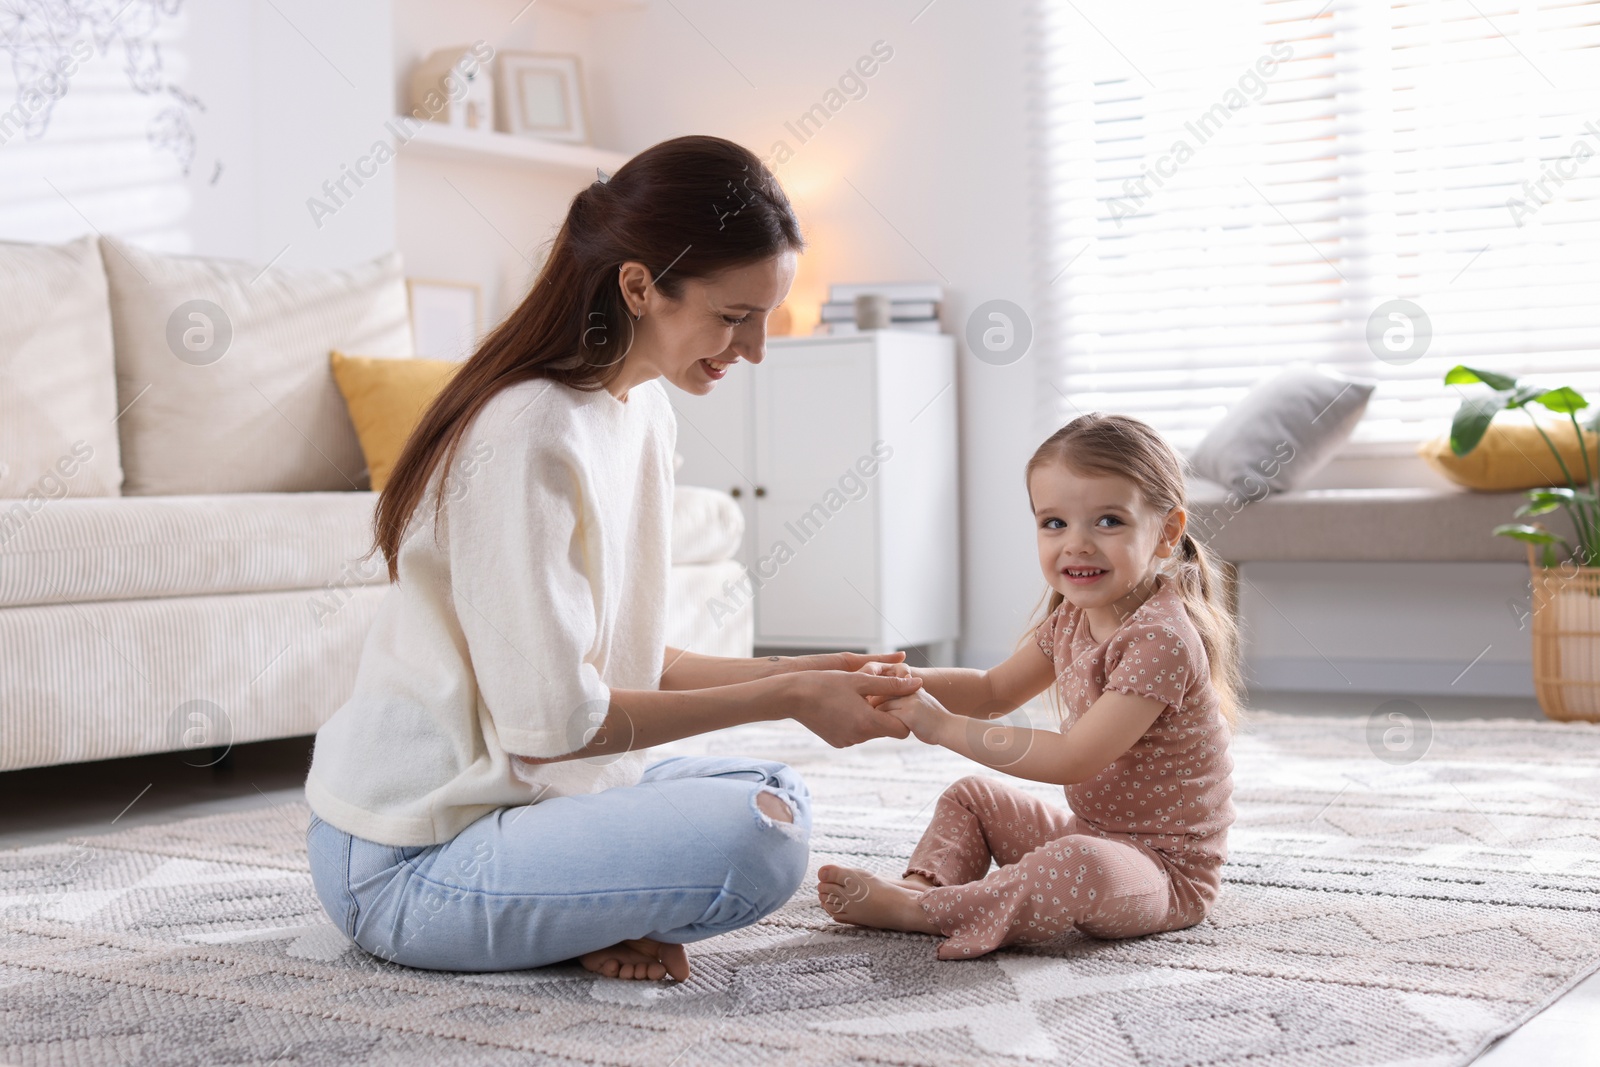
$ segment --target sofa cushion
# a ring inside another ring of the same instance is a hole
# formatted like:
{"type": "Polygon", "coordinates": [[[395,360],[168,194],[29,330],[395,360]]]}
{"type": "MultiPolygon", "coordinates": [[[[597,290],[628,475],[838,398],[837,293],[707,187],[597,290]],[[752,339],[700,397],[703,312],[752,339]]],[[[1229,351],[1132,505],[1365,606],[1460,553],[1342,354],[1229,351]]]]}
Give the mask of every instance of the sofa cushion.
{"type": "Polygon", "coordinates": [[[0,498],[29,497],[36,501],[66,497],[117,496],[122,479],[116,423],[117,401],[106,278],[95,238],[86,237],[61,245],[0,243],[0,392],[0,498]]]}
{"type": "Polygon", "coordinates": [[[1307,483],[1349,437],[1365,411],[1376,384],[1313,368],[1293,367],[1256,386],[1209,431],[1190,457],[1196,475],[1254,496],[1262,486],[1273,492],[1287,492],[1307,483]]]}
{"type": "Polygon", "coordinates": [[[332,351],[330,360],[333,376],[344,399],[364,455],[373,491],[383,491],[408,439],[428,407],[463,364],[445,360],[368,358],[332,351]]]}
{"type": "Polygon", "coordinates": [[[266,267],[221,259],[155,254],[110,237],[102,240],[116,350],[116,368],[125,495],[144,495],[365,489],[364,460],[343,400],[329,372],[329,353],[335,348],[388,358],[412,355],[407,299],[398,255],[391,254],[349,269],[266,267]]]}
{"type": "Polygon", "coordinates": [[[387,582],[382,556],[357,562],[371,544],[371,523],[376,493],[348,493],[244,494],[52,501],[17,526],[14,512],[23,502],[0,501],[0,545],[0,607],[306,589],[308,617],[338,606],[348,587],[387,582]]]}
{"type": "MultiPolygon", "coordinates": [[[[333,493],[247,494],[49,501],[35,513],[25,501],[0,500],[0,607],[300,589],[318,593],[308,599],[308,613],[336,608],[349,587],[388,582],[382,555],[360,560],[371,544],[375,492],[333,493]]],[[[743,514],[731,497],[719,490],[681,485],[675,491],[672,564],[709,564],[732,558],[743,534],[743,514]]]]}
{"type": "Polygon", "coordinates": [[[1455,455],[1447,435],[1427,441],[1418,447],[1418,454],[1435,470],[1459,486],[1478,491],[1495,492],[1568,485],[1567,472],[1581,479],[1585,471],[1585,448],[1591,464],[1600,461],[1596,438],[1585,431],[1583,447],[1570,422],[1547,421],[1537,425],[1523,417],[1491,422],[1479,444],[1465,455],[1455,455]],[[1559,462],[1549,445],[1554,444],[1561,454],[1559,462]]]}
{"type": "Polygon", "coordinates": [[[701,487],[680,485],[675,488],[672,545],[672,561],[674,565],[712,563],[730,559],[738,552],[744,530],[744,516],[737,503],[724,491],[701,487]]]}

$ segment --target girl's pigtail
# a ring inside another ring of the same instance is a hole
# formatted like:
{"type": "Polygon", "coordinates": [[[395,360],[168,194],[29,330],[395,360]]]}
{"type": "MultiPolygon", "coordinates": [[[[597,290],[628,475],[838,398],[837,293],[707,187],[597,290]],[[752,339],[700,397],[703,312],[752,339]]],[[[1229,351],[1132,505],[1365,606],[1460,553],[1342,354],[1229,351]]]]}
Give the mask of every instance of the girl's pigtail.
{"type": "Polygon", "coordinates": [[[1200,636],[1209,664],[1213,685],[1217,692],[1223,717],[1231,727],[1237,726],[1239,695],[1242,686],[1238,630],[1218,568],[1205,546],[1185,531],[1180,540],[1176,583],[1188,613],[1200,636]]]}

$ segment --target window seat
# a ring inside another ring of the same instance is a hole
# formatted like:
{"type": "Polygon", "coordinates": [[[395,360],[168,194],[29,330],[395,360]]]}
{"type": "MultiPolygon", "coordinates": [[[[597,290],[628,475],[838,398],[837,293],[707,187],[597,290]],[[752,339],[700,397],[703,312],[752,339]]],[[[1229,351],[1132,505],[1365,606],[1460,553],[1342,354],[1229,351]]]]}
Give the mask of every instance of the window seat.
{"type": "Polygon", "coordinates": [[[1524,543],[1491,534],[1496,525],[1515,521],[1514,512],[1526,500],[1525,493],[1479,493],[1461,490],[1375,488],[1306,490],[1272,495],[1251,502],[1215,483],[1196,480],[1190,483],[1190,531],[1223,559],[1232,564],[1267,561],[1365,562],[1369,561],[1522,562],[1528,558],[1524,543]]]}

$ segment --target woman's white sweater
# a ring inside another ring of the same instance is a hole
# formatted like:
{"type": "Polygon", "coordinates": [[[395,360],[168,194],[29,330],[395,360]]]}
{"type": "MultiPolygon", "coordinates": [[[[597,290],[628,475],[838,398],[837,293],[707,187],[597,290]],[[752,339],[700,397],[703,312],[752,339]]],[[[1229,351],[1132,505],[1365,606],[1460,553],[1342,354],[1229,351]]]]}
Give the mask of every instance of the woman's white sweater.
{"type": "Polygon", "coordinates": [[[437,469],[406,533],[398,562],[398,580],[386,593],[364,647],[353,694],[318,733],[305,795],[318,817],[352,835],[396,846],[441,843],[494,809],[637,782],[645,762],[643,752],[513,769],[512,754],[546,758],[578,750],[606,714],[610,689],[657,689],[664,652],[676,423],[663,386],[656,380],[631,389],[625,402],[603,389],[589,392],[538,379],[506,388],[491,399],[467,429],[444,483],[444,505],[433,521],[442,471],[437,469]]]}

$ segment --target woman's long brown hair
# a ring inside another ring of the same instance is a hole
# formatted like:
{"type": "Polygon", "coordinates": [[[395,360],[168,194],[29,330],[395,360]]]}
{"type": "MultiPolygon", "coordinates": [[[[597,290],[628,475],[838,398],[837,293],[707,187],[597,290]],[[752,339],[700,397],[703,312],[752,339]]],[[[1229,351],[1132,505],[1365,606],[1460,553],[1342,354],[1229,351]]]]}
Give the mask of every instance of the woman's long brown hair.
{"type": "MultiPolygon", "coordinates": [[[[1182,459],[1151,426],[1128,416],[1093,413],[1073,419],[1042,443],[1027,463],[1025,476],[1029,481],[1036,468],[1057,462],[1082,475],[1131,479],[1148,506],[1162,515],[1185,504],[1186,490],[1182,459]]],[[[1186,531],[1182,536],[1171,576],[1202,642],[1225,722],[1237,726],[1241,673],[1237,629],[1218,570],[1207,548],[1186,531]]],[[[1048,619],[1064,601],[1062,593],[1050,590],[1043,618],[1048,619]]]]}
{"type": "MultiPolygon", "coordinates": [[[[433,472],[444,463],[445,476],[464,431],[498,391],[529,379],[546,378],[584,391],[604,388],[619,374],[632,323],[620,291],[618,272],[623,262],[638,261],[650,268],[654,287],[670,300],[678,297],[684,283],[804,247],[797,218],[776,179],[750,150],[717,137],[688,136],[662,142],[636,155],[609,178],[596,181],[574,197],[541,271],[521,304],[486,338],[426,410],[408,439],[379,500],[374,518],[375,548],[386,557],[390,581],[397,580],[398,553],[407,527],[422,501],[433,472]]],[[[437,500],[445,498],[442,479],[437,500]]]]}

